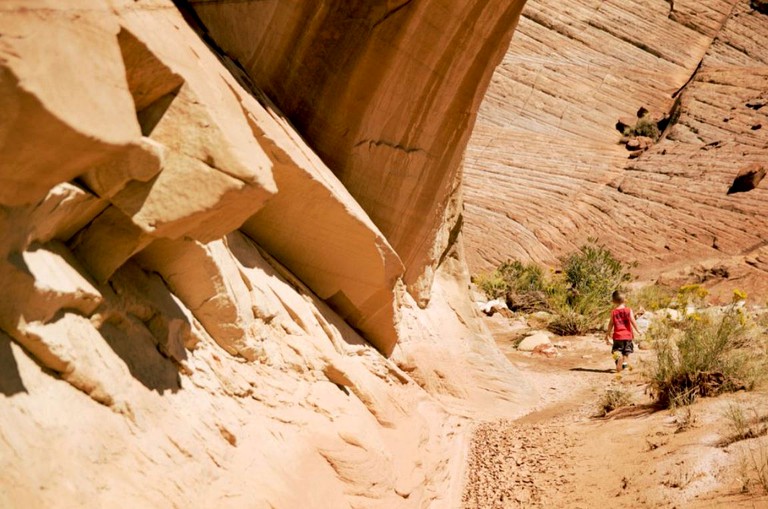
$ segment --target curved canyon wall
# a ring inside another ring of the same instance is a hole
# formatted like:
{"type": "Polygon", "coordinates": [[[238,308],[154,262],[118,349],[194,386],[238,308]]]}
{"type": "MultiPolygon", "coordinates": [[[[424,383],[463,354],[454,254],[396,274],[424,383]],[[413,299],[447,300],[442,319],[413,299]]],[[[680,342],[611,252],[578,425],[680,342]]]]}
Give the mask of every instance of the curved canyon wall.
{"type": "Polygon", "coordinates": [[[525,8],[513,43],[493,78],[467,152],[465,171],[465,232],[472,271],[483,271],[508,258],[529,259],[551,264],[590,237],[597,237],[625,260],[639,262],[640,274],[654,275],[700,261],[706,269],[722,264],[742,284],[766,290],[766,253],[763,247],[768,235],[763,216],[768,191],[759,187],[747,193],[726,195],[738,172],[754,164],[765,169],[768,156],[768,79],[768,17],[752,8],[748,0],[667,1],[575,1],[564,7],[561,1],[532,0],[525,8]],[[621,145],[616,123],[621,117],[633,118],[641,106],[658,116],[668,112],[674,117],[659,142],[638,156],[621,145]]]}
{"type": "Polygon", "coordinates": [[[397,251],[405,266],[405,282],[419,303],[427,303],[432,274],[448,243],[451,222],[444,215],[458,186],[456,176],[466,143],[493,68],[503,55],[523,2],[490,2],[486,0],[451,2],[446,0],[349,2],[324,1],[311,3],[277,0],[257,2],[212,2],[193,0],[192,4],[209,34],[227,55],[239,62],[258,88],[265,91],[323,159],[397,251]]]}
{"type": "Polygon", "coordinates": [[[311,7],[295,2],[172,2],[165,0],[76,0],[72,2],[8,0],[0,4],[0,286],[0,507],[441,507],[457,501],[464,433],[470,418],[514,416],[531,403],[531,393],[488,336],[469,301],[460,230],[459,161],[484,89],[512,34],[523,1],[323,2],[311,7]]]}

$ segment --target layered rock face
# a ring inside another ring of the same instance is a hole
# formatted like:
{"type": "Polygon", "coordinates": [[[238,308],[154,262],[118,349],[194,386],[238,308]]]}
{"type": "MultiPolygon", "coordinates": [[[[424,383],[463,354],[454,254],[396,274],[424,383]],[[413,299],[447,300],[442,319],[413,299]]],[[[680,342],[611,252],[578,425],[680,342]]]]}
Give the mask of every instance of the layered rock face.
{"type": "Polygon", "coordinates": [[[449,505],[456,499],[464,424],[471,417],[516,415],[531,401],[523,381],[493,345],[469,301],[459,230],[458,161],[487,78],[510,37],[522,2],[467,1],[448,12],[446,2],[378,6],[324,3],[315,9],[288,2],[214,2],[194,5],[209,30],[207,44],[191,26],[203,30],[191,7],[164,0],[78,0],[71,2],[9,0],[0,5],[0,292],[0,442],[0,507],[415,507],[449,505]],[[313,66],[328,66],[325,81],[314,83],[313,66]],[[421,147],[416,152],[386,145],[382,139],[421,147]],[[261,58],[248,63],[236,51],[260,51],[261,58]],[[319,17],[314,29],[303,26],[313,12],[319,17]],[[278,69],[284,62],[298,63],[297,69],[278,69]],[[403,277],[418,291],[406,293],[403,277]]]}
{"type": "Polygon", "coordinates": [[[209,34],[227,54],[240,63],[259,89],[264,90],[315,149],[375,223],[401,257],[406,268],[405,281],[418,301],[426,304],[433,272],[448,243],[451,225],[444,213],[457,189],[456,176],[467,139],[491,72],[502,56],[524,2],[464,1],[458,3],[445,0],[349,2],[326,1],[311,3],[276,0],[253,2],[212,2],[192,0],[192,4],[209,34]]]}
{"type": "Polygon", "coordinates": [[[561,2],[533,0],[525,8],[515,40],[494,76],[468,150],[466,166],[466,231],[469,261],[474,271],[484,270],[507,258],[532,259],[549,264],[590,237],[597,237],[627,261],[639,261],[641,272],[653,273],[698,261],[710,266],[727,260],[739,274],[763,275],[762,246],[768,232],[761,217],[768,191],[758,188],[742,194],[726,194],[739,172],[753,165],[765,165],[768,160],[767,74],[768,17],[751,8],[748,0],[677,1],[575,2],[564,9],[561,2]],[[656,115],[669,112],[673,118],[660,141],[634,159],[619,141],[622,134],[615,129],[618,118],[632,117],[641,106],[656,115]]]}

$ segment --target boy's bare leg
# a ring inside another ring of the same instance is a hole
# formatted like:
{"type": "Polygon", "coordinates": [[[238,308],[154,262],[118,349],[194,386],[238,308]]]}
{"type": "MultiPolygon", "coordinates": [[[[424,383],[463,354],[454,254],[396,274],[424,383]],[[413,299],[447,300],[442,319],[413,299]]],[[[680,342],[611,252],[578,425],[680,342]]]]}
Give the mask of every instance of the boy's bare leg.
{"type": "Polygon", "coordinates": [[[622,360],[622,369],[625,364],[628,368],[629,366],[629,355],[623,355],[622,360]]]}
{"type": "Polygon", "coordinates": [[[619,373],[623,370],[622,369],[623,356],[617,356],[616,359],[616,372],[619,373]]]}

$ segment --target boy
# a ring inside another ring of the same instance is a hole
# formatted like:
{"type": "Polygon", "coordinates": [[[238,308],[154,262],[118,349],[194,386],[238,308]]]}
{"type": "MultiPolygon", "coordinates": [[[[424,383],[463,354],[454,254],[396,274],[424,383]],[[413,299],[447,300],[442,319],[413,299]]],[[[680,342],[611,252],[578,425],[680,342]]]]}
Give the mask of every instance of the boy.
{"type": "Polygon", "coordinates": [[[628,367],[629,356],[633,351],[633,327],[639,336],[640,331],[634,317],[632,310],[624,305],[625,300],[623,295],[618,291],[614,291],[612,295],[612,301],[614,305],[608,326],[605,339],[607,344],[610,344],[610,339],[613,338],[612,352],[616,361],[616,372],[619,373],[628,367]]]}

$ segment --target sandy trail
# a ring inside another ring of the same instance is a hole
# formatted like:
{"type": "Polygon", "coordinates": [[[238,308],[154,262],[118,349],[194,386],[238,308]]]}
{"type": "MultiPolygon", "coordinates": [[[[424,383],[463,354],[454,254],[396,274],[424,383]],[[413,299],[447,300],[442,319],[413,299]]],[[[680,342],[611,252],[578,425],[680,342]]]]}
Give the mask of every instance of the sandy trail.
{"type": "Polygon", "coordinates": [[[588,509],[617,504],[622,507],[657,508],[719,507],[768,508],[768,498],[756,492],[740,493],[734,450],[717,446],[723,426],[723,410],[729,398],[766,399],[764,394],[736,395],[703,401],[684,411],[659,411],[650,407],[641,373],[643,360],[650,358],[651,352],[638,351],[633,360],[637,368],[618,379],[610,370],[611,360],[608,347],[595,337],[573,338],[557,358],[550,359],[505,349],[510,360],[521,369],[543,395],[540,409],[514,421],[493,421],[478,425],[470,445],[462,501],[464,509],[529,508],[561,508],[588,509]],[[608,387],[624,389],[632,394],[636,405],[613,413],[606,418],[595,418],[600,398],[608,387]]]}

